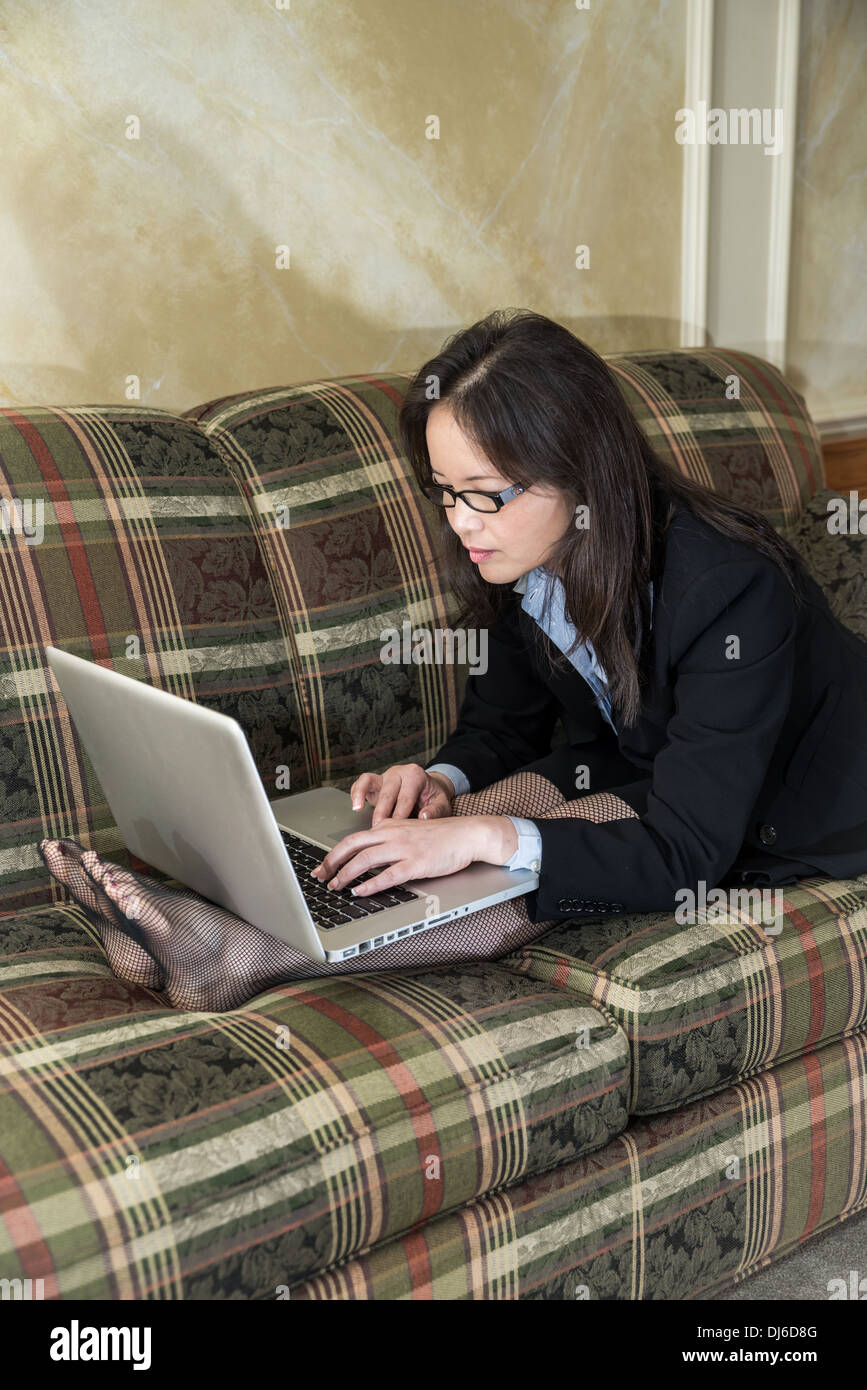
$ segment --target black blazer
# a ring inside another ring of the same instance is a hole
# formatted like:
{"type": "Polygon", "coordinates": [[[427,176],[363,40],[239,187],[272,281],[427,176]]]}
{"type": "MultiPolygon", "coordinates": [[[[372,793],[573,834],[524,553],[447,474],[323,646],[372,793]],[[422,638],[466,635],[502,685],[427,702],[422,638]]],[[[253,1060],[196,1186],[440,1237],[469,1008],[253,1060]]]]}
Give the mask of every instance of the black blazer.
{"type": "MultiPolygon", "coordinates": [[[[648,677],[638,722],[631,728],[613,735],[582,676],[570,665],[552,677],[536,647],[541,633],[511,588],[502,615],[489,631],[487,671],[469,676],[457,728],[431,761],[459,766],[475,791],[528,766],[549,776],[570,799],[606,788],[617,792],[640,817],[599,824],[572,818],[537,819],[543,850],[539,888],[526,899],[532,922],[573,915],[673,909],[678,890],[738,885],[781,885],[815,874],[844,878],[867,871],[867,645],[832,616],[822,591],[812,579],[797,577],[808,604],[799,610],[780,567],[753,547],[720,534],[677,500],[667,532],[659,529],[654,569],[654,622],[639,657],[648,677]],[[589,766],[589,785],[575,790],[575,768],[589,766]],[[565,745],[550,750],[558,716],[565,731],[565,745]],[[740,659],[726,658],[730,636],[740,637],[740,659]]],[[[667,496],[661,493],[655,500],[657,524],[667,496]]]]}

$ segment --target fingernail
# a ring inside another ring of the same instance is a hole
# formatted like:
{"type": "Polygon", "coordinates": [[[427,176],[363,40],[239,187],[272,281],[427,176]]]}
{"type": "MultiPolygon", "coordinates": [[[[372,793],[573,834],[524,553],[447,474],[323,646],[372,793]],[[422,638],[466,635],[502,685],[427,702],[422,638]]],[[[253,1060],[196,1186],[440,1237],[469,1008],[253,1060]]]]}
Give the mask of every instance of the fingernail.
{"type": "Polygon", "coordinates": [[[357,810],[361,809],[361,803],[359,799],[354,799],[352,802],[352,809],[357,811],[357,810]]]}
{"type": "Polygon", "coordinates": [[[420,819],[427,818],[428,818],[428,811],[424,811],[420,813],[420,819]]]}

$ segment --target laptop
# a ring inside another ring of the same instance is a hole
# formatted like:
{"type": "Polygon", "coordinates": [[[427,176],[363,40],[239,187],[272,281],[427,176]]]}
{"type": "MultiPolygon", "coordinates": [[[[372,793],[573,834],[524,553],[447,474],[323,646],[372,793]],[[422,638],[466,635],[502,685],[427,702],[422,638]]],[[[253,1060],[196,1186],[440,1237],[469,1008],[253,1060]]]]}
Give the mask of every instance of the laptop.
{"type": "Polygon", "coordinates": [[[446,876],[415,880],[372,896],[352,897],[349,888],[383,870],[368,870],[344,890],[330,890],[310,877],[310,871],[343,836],[371,825],[373,806],[353,812],[349,794],[329,786],[269,800],[243,730],[234,718],[50,646],[44,650],[126,846],[141,860],[315,960],[332,962],[350,958],[530,891],[538,885],[537,873],[478,863],[446,876]]]}

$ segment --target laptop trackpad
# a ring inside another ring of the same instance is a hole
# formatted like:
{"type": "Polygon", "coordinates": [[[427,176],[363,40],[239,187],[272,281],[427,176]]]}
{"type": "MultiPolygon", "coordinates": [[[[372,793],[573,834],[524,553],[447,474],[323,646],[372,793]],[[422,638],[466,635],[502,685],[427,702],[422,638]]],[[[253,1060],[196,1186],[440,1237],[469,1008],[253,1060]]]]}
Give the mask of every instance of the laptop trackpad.
{"type": "Polygon", "coordinates": [[[277,822],[283,827],[323,845],[333,846],[347,835],[370,827],[374,807],[369,804],[356,813],[352,810],[350,796],[334,788],[318,788],[271,802],[277,822]]]}

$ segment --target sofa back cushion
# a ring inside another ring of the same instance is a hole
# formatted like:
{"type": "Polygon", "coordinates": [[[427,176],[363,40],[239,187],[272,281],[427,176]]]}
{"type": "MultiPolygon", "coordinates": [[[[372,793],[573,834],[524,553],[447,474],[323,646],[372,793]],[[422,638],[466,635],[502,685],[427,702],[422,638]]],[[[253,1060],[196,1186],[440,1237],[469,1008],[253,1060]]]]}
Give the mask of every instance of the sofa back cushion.
{"type": "Polygon", "coordinates": [[[396,374],[384,378],[359,377],[240,395],[191,412],[222,454],[253,514],[287,630],[291,632],[316,766],[310,771],[325,783],[346,787],[358,773],[403,761],[425,760],[444,740],[456,722],[467,665],[381,659],[398,653],[389,636],[399,634],[401,651],[411,656],[412,633],[421,629],[449,629],[456,605],[443,587],[435,544],[437,522],[432,508],[419,493],[396,444],[397,413],[410,377],[396,374]]]}
{"type": "Polygon", "coordinates": [[[826,484],[820,439],[802,397],[775,366],[763,359],[737,349],[686,349],[624,353],[606,357],[627,400],[656,451],[670,466],[753,512],[762,513],[779,530],[794,521],[812,495],[826,484]]]}
{"type": "Polygon", "coordinates": [[[34,907],[62,896],[36,850],[42,837],[70,837],[123,865],[146,870],[125,848],[43,652],[47,643],[237,718],[248,735],[259,772],[273,795],[291,775],[302,788],[310,762],[303,745],[307,726],[299,714],[292,657],[246,505],[208,438],[188,421],[159,410],[119,406],[0,410],[0,493],[4,507],[0,541],[0,612],[4,630],[0,658],[0,759],[5,813],[0,831],[0,913],[34,907]]]}
{"type": "Polygon", "coordinates": [[[801,555],[816,582],[823,591],[836,618],[867,643],[867,517],[859,507],[857,495],[826,488],[815,494],[809,501],[804,510],[785,531],[786,538],[801,555]]]}

